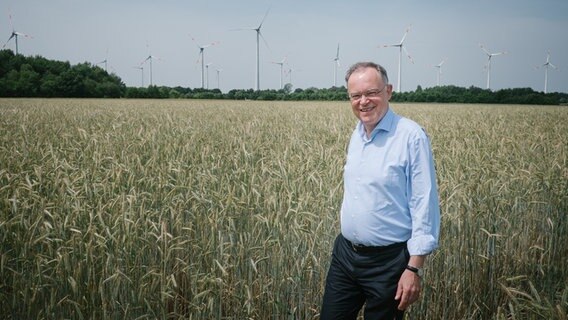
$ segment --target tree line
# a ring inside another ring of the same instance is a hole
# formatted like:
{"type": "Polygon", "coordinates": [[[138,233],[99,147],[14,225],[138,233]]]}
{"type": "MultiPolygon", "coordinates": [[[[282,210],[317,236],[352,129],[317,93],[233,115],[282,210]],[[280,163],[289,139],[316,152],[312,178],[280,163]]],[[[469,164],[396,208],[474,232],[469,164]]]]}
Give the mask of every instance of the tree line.
{"type": "Polygon", "coordinates": [[[63,97],[86,98],[118,98],[124,96],[126,87],[119,77],[89,63],[84,63],[72,65],[68,62],[64,62],[49,60],[40,56],[26,57],[20,54],[16,55],[10,50],[1,50],[0,55],[0,97],[63,97]]]}
{"type": "MultiPolygon", "coordinates": [[[[159,86],[139,87],[127,87],[117,75],[109,73],[100,67],[87,62],[73,65],[68,62],[49,60],[39,56],[29,57],[14,54],[11,50],[0,50],[0,97],[49,97],[100,98],[206,99],[263,100],[299,100],[348,101],[347,91],[345,87],[293,89],[291,84],[286,84],[282,90],[272,90],[234,89],[224,93],[217,89],[209,89],[159,86]]],[[[468,88],[449,85],[422,89],[421,85],[413,92],[393,93],[392,102],[456,103],[513,104],[528,104],[563,105],[568,104],[568,93],[549,93],[537,92],[530,88],[516,88],[493,91],[472,86],[468,88]]]]}

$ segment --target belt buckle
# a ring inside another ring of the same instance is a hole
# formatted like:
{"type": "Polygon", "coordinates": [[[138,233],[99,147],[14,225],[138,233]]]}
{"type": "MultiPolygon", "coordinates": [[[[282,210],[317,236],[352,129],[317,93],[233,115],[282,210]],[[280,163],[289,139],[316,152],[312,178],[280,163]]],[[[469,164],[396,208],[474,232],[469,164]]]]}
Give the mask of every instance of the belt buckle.
{"type": "Polygon", "coordinates": [[[358,252],[357,248],[353,242],[351,242],[352,250],[353,248],[354,252],[358,252]]]}

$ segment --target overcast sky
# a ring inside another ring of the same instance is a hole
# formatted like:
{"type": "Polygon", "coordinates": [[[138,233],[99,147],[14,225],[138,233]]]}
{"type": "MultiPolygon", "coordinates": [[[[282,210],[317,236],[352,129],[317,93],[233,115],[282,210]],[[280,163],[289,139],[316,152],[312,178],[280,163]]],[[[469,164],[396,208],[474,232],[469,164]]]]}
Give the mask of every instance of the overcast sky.
{"type": "MultiPolygon", "coordinates": [[[[294,88],[330,88],[334,82],[334,59],[338,43],[340,47],[337,84],[344,85],[343,76],[349,64],[362,60],[372,60],[385,66],[396,89],[399,48],[382,47],[399,42],[410,25],[404,44],[414,63],[403,54],[401,83],[402,91],[415,90],[419,84],[424,88],[436,86],[437,70],[434,66],[443,61],[440,84],[447,85],[486,87],[487,72],[484,68],[488,57],[479,46],[483,43],[490,53],[508,52],[491,59],[491,89],[530,87],[538,91],[544,91],[545,71],[542,67],[550,50],[550,62],[558,68],[548,71],[548,92],[568,92],[568,0],[421,1],[417,0],[385,1],[282,0],[278,1],[180,0],[149,1],[143,0],[1,0],[0,5],[0,34],[3,45],[13,30],[30,35],[31,39],[19,37],[19,52],[25,55],[37,55],[74,64],[84,62],[97,63],[106,59],[108,71],[116,74],[129,86],[141,86],[142,70],[134,68],[150,55],[156,56],[151,65],[154,85],[201,87],[201,68],[198,45],[220,42],[205,49],[205,62],[214,64],[209,67],[209,88],[216,88],[218,73],[221,90],[255,88],[256,36],[254,31],[233,29],[258,27],[267,12],[261,31],[266,43],[260,42],[260,89],[278,89],[280,85],[280,66],[275,63],[287,56],[286,72],[284,83],[291,82],[294,88]]],[[[144,66],[144,84],[148,86],[150,79],[148,61],[144,66]]],[[[5,47],[16,51],[13,38],[5,47]]]]}

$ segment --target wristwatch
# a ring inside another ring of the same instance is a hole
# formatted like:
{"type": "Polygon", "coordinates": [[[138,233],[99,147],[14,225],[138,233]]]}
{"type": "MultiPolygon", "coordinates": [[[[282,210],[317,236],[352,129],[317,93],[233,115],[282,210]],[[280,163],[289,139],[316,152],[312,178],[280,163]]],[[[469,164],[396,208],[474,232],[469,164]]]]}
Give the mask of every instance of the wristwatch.
{"type": "Polygon", "coordinates": [[[408,270],[415,273],[420,277],[422,278],[424,274],[424,273],[422,268],[418,268],[410,265],[407,265],[406,268],[408,270]]]}

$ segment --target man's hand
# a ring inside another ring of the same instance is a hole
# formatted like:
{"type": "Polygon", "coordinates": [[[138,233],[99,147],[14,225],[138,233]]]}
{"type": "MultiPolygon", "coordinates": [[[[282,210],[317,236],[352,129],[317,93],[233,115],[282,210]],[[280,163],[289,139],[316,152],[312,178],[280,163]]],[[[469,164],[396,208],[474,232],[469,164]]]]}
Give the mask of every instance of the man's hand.
{"type": "Polygon", "coordinates": [[[404,310],[407,308],[419,298],[421,291],[421,280],[419,276],[415,273],[409,270],[405,270],[402,275],[399,281],[395,299],[400,301],[398,308],[400,310],[404,310]]]}

